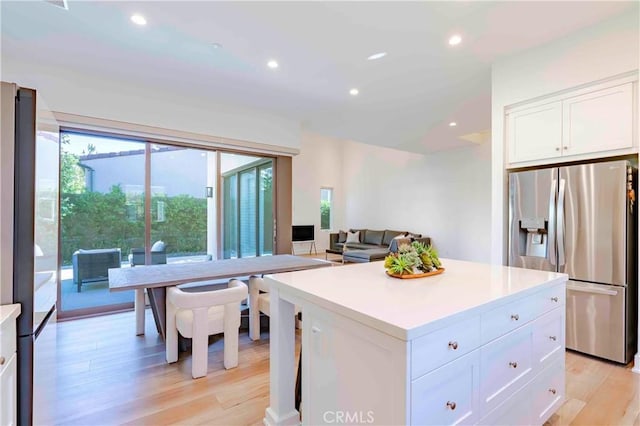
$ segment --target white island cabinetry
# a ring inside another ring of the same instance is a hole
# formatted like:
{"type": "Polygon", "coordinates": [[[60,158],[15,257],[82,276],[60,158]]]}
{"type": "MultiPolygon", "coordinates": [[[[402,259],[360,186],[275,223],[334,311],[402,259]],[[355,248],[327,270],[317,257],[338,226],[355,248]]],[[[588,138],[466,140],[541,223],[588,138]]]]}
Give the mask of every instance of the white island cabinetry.
{"type": "Polygon", "coordinates": [[[16,347],[17,343],[16,326],[16,320],[22,310],[18,304],[0,306],[0,425],[5,426],[16,425],[17,403],[17,360],[16,347]]]}
{"type": "Polygon", "coordinates": [[[561,274],[471,263],[444,259],[445,273],[438,276],[411,280],[399,280],[385,276],[381,262],[297,273],[278,274],[270,278],[272,305],[286,314],[279,317],[272,309],[271,342],[271,406],[267,409],[266,424],[296,424],[300,422],[293,406],[293,376],[287,364],[293,362],[293,311],[288,315],[291,302],[303,308],[302,353],[302,424],[356,423],[365,424],[543,424],[564,401],[564,336],[566,275],[561,274]]]}

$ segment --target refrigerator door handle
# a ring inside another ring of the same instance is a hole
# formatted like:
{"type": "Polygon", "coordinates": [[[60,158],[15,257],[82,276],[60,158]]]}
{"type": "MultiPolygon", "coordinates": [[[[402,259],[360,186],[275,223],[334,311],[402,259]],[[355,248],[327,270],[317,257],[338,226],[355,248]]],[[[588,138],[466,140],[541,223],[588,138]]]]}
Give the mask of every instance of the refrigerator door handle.
{"type": "Polygon", "coordinates": [[[556,239],[555,235],[556,231],[556,193],[557,183],[556,179],[553,179],[551,185],[549,203],[549,211],[548,234],[548,256],[550,264],[556,266],[556,247],[555,243],[556,239]]]}
{"type": "Polygon", "coordinates": [[[567,284],[565,289],[569,290],[579,292],[589,293],[602,295],[615,296],[619,293],[615,290],[610,290],[606,288],[595,288],[592,286],[582,286],[567,284]]]}
{"type": "Polygon", "coordinates": [[[558,265],[561,266],[565,264],[565,247],[564,240],[565,236],[564,215],[565,187],[566,182],[565,179],[560,179],[559,194],[558,198],[557,215],[557,236],[558,258],[558,265]]]}

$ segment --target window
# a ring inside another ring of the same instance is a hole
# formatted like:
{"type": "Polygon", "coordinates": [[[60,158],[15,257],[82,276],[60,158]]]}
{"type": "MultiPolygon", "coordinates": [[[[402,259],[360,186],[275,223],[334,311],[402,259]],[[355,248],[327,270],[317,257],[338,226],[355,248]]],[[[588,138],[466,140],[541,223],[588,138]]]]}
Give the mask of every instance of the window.
{"type": "Polygon", "coordinates": [[[332,227],[332,223],[333,219],[332,215],[333,193],[333,188],[321,188],[320,193],[321,198],[320,203],[320,208],[321,230],[330,230],[332,227]]]}
{"type": "Polygon", "coordinates": [[[166,218],[165,217],[165,202],[163,201],[157,201],[157,222],[165,222],[166,218]]]}

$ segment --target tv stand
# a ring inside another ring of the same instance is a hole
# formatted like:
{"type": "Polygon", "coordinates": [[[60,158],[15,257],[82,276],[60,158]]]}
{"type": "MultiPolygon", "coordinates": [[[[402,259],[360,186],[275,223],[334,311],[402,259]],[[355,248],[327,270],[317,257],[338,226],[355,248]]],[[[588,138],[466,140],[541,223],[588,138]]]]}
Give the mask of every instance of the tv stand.
{"type": "Polygon", "coordinates": [[[317,256],[317,250],[315,242],[315,240],[307,240],[305,241],[292,241],[292,245],[291,247],[292,249],[291,254],[293,255],[297,254],[295,252],[295,244],[297,244],[304,243],[302,244],[310,243],[309,254],[310,256],[312,253],[312,248],[317,256]]]}

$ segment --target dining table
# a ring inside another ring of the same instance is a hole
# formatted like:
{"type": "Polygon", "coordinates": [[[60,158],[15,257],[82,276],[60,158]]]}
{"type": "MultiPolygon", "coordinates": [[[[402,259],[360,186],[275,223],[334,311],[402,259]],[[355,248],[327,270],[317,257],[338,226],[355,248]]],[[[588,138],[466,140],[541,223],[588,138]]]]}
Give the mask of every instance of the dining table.
{"type": "Polygon", "coordinates": [[[126,268],[112,268],[108,270],[110,292],[127,291],[135,290],[135,299],[134,306],[136,321],[136,335],[143,335],[145,331],[145,298],[144,293],[146,289],[157,330],[160,335],[165,339],[166,323],[166,288],[183,284],[212,282],[227,279],[298,271],[332,266],[331,262],[313,258],[285,254],[254,257],[216,260],[199,262],[170,263],[166,264],[138,266],[126,268]]]}

